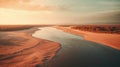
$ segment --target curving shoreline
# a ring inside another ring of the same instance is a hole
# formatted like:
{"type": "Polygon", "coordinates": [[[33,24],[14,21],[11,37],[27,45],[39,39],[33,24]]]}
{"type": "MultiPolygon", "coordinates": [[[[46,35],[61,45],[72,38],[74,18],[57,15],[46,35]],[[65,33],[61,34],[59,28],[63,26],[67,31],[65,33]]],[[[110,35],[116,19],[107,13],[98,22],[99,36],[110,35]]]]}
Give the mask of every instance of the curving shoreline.
{"type": "Polygon", "coordinates": [[[94,41],[92,42],[100,43],[113,48],[120,50],[120,42],[119,44],[120,39],[120,35],[118,34],[109,34],[101,33],[103,34],[99,33],[95,33],[84,31],[83,31],[72,29],[69,27],[65,27],[55,26],[55,28],[62,30],[66,32],[78,35],[83,36],[85,40],[94,41]]]}
{"type": "MultiPolygon", "coordinates": [[[[11,38],[10,42],[14,43],[17,45],[10,45],[12,46],[6,45],[7,46],[3,45],[0,45],[0,56],[1,54],[0,61],[0,67],[35,67],[37,65],[43,66],[41,65],[43,64],[54,57],[57,52],[60,48],[60,44],[55,42],[50,41],[42,39],[39,39],[32,36],[33,33],[38,30],[37,28],[33,28],[31,29],[24,30],[18,31],[7,32],[3,32],[1,33],[8,35],[6,36],[11,36],[11,38]],[[18,42],[16,43],[16,39],[17,41],[21,40],[18,38],[22,38],[27,40],[21,42],[21,43],[18,42]],[[12,39],[13,35],[15,39],[13,41],[12,39]]],[[[5,38],[6,41],[9,38],[5,38]]]]}

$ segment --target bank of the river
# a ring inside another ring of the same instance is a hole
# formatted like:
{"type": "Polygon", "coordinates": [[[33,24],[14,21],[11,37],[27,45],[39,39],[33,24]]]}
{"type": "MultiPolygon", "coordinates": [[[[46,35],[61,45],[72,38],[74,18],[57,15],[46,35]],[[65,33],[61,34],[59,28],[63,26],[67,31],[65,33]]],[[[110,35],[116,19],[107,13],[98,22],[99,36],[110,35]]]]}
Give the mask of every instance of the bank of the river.
{"type": "Polygon", "coordinates": [[[113,34],[99,33],[95,33],[91,32],[83,31],[72,29],[69,27],[65,27],[55,26],[55,28],[62,30],[66,32],[67,32],[78,35],[83,36],[85,40],[87,40],[99,43],[109,46],[116,49],[120,50],[120,34],[113,34]]]}
{"type": "Polygon", "coordinates": [[[42,28],[38,28],[42,30],[39,30],[35,33],[32,35],[35,37],[44,39],[60,43],[62,48],[58,51],[54,58],[49,61],[46,62],[43,67],[120,67],[120,51],[110,47],[106,46],[105,45],[93,42],[92,41],[84,40],[83,37],[79,36],[69,33],[63,31],[52,27],[46,27],[42,28]]]}
{"type": "Polygon", "coordinates": [[[32,28],[30,29],[23,30],[17,31],[1,32],[0,33],[0,67],[33,67],[37,66],[35,65],[40,66],[45,62],[49,60],[55,56],[56,52],[60,49],[60,45],[59,44],[55,42],[42,39],[33,37],[32,36],[33,33],[39,29],[35,28],[32,28]]]}

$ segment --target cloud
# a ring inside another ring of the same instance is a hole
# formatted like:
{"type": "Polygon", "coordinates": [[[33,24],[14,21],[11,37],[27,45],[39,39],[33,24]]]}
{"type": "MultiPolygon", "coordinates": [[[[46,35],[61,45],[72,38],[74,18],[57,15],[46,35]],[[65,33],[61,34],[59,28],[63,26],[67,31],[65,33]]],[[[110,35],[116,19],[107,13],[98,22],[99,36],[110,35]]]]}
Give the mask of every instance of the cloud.
{"type": "Polygon", "coordinates": [[[99,3],[99,4],[107,6],[120,6],[120,2],[118,1],[119,2],[115,1],[102,1],[100,2],[99,3]]]}
{"type": "Polygon", "coordinates": [[[43,4],[42,3],[38,5],[39,4],[35,5],[37,4],[30,4],[35,0],[0,0],[0,8],[8,8],[13,9],[26,10],[40,11],[46,11],[59,10],[67,10],[68,8],[64,6],[57,6],[53,5],[55,6],[51,5],[47,5],[43,4]]]}

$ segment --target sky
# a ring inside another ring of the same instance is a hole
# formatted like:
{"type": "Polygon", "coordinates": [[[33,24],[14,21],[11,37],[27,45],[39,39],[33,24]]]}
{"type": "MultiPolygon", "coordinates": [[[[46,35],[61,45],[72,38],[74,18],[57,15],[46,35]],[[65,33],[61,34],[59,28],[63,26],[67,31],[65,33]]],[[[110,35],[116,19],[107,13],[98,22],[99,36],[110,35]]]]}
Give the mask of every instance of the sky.
{"type": "MultiPolygon", "coordinates": [[[[115,11],[119,11],[120,9],[120,0],[0,0],[0,24],[83,24],[84,22],[82,19],[83,18],[87,16],[92,16],[92,15],[101,13],[115,11]]],[[[85,23],[89,23],[87,22],[85,22],[85,23]]]]}

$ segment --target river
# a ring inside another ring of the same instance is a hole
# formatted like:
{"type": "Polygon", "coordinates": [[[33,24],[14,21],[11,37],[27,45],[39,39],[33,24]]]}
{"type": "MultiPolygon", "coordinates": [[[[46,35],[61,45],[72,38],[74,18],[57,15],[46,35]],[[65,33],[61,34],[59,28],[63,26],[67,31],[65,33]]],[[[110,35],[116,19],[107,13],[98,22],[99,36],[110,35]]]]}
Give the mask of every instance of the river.
{"type": "Polygon", "coordinates": [[[55,29],[57,28],[47,27],[38,28],[41,29],[37,31],[32,35],[35,37],[44,39],[60,43],[61,44],[61,48],[53,59],[48,62],[45,63],[44,67],[120,67],[120,51],[110,47],[106,46],[102,44],[97,43],[85,40],[84,39],[82,36],[78,36],[73,34],[67,33],[61,30],[55,29]]]}

